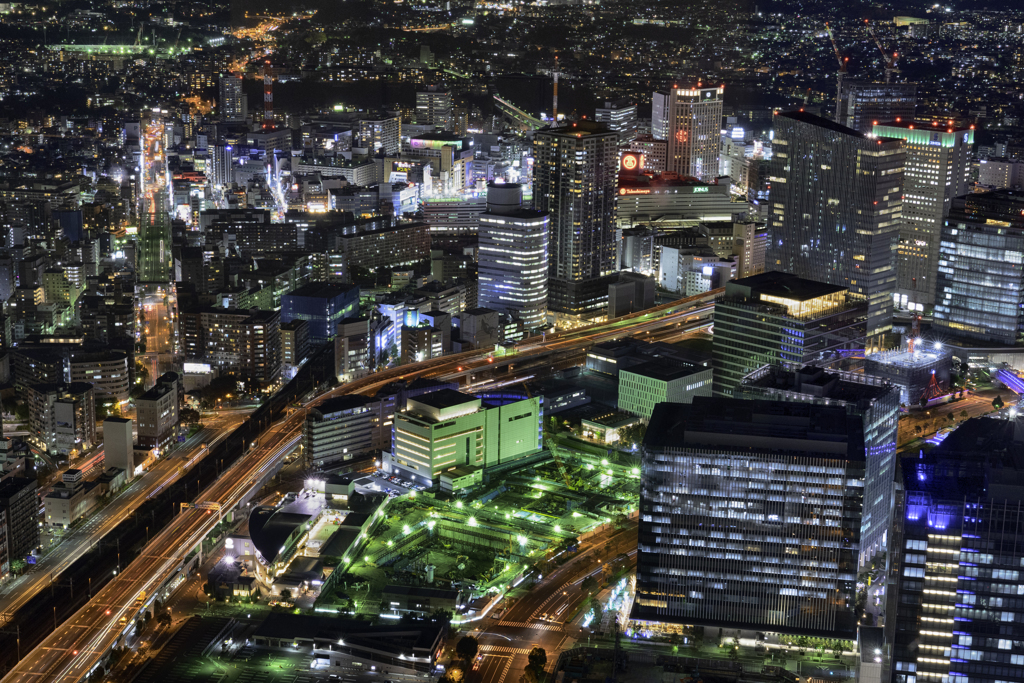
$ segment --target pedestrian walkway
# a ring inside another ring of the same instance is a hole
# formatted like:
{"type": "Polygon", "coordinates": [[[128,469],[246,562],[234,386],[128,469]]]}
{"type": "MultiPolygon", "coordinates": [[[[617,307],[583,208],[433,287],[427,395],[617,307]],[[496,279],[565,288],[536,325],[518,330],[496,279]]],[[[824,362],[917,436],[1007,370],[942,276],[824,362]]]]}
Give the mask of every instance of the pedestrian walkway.
{"type": "Polygon", "coordinates": [[[503,621],[498,623],[498,626],[517,628],[526,628],[559,632],[563,631],[562,626],[547,624],[538,624],[523,622],[517,622],[503,621]]]}
{"type": "Polygon", "coordinates": [[[529,654],[530,650],[525,648],[516,648],[505,646],[479,645],[479,651],[487,653],[523,654],[529,654]]]}

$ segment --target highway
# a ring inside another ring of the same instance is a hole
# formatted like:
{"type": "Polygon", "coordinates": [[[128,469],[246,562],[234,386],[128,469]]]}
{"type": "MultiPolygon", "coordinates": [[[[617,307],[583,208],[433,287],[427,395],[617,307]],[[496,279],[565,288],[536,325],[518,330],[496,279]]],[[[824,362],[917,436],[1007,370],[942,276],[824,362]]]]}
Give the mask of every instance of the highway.
{"type": "MultiPolygon", "coordinates": [[[[135,599],[142,594],[148,596],[175,572],[188,551],[212,530],[220,520],[211,510],[189,508],[180,514],[144,548],[140,555],[72,617],[52,633],[8,674],[2,681],[75,681],[84,679],[117,641],[123,629],[122,618],[130,623],[137,608],[135,599]]],[[[666,325],[681,323],[680,330],[701,328],[708,323],[694,313],[694,309],[705,309],[720,289],[711,292],[578,330],[524,340],[513,359],[518,362],[531,357],[542,357],[553,352],[561,352],[660,328],[666,325]]],[[[263,433],[253,447],[193,500],[197,503],[208,503],[226,511],[235,507],[300,440],[306,410],[302,408],[279,420],[263,433]]],[[[306,404],[306,408],[332,397],[354,393],[371,395],[385,385],[396,380],[468,374],[468,369],[493,364],[492,349],[488,348],[391,368],[348,383],[323,394],[306,404]]]]}
{"type": "MultiPolygon", "coordinates": [[[[31,571],[8,583],[0,594],[0,625],[7,623],[15,612],[32,599],[36,594],[50,585],[54,579],[96,545],[119,524],[132,515],[144,501],[178,479],[183,465],[190,467],[208,452],[200,447],[204,442],[211,446],[225,437],[244,420],[245,416],[234,413],[207,419],[205,428],[188,439],[170,458],[160,461],[141,476],[137,478],[119,495],[86,522],[72,528],[59,543],[42,557],[31,571]]],[[[102,450],[89,460],[94,464],[102,454],[102,450]]],[[[85,585],[80,590],[88,590],[85,585]]]]}

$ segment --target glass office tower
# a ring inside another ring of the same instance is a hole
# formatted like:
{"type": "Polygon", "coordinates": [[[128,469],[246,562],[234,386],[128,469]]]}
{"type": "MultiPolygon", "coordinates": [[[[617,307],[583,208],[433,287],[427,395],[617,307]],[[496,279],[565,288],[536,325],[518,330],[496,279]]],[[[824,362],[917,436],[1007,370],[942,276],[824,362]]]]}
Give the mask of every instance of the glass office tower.
{"type": "Polygon", "coordinates": [[[863,349],[867,303],[852,295],[843,287],[804,279],[775,271],[727,282],[725,296],[715,304],[715,331],[712,350],[713,364],[713,394],[728,397],[747,375],[765,365],[780,362],[827,364],[844,359],[853,349],[863,349]]]}
{"type": "Polygon", "coordinates": [[[636,598],[631,616],[633,620],[690,624],[850,639],[856,632],[855,598],[865,460],[862,419],[842,408],[799,403],[696,397],[692,404],[660,403],[653,412],[643,445],[636,598]]]}
{"type": "Polygon", "coordinates": [[[867,335],[871,349],[882,344],[877,336],[891,329],[892,297],[896,289],[896,247],[902,216],[905,153],[902,140],[872,137],[805,112],[789,112],[775,115],[769,223],[770,244],[766,267],[795,274],[804,278],[842,286],[868,299],[867,335]]]}
{"type": "Polygon", "coordinates": [[[886,642],[893,645],[886,680],[898,683],[1007,683],[1024,679],[1024,450],[1024,430],[1019,422],[980,417],[966,422],[929,453],[901,460],[896,502],[891,580],[887,590],[886,642]]]}
{"type": "Polygon", "coordinates": [[[992,192],[966,195],[955,199],[949,216],[944,224],[939,250],[938,279],[934,324],[953,336],[1012,346],[1021,339],[1024,321],[1024,193],[1012,190],[998,190],[992,192]]]}

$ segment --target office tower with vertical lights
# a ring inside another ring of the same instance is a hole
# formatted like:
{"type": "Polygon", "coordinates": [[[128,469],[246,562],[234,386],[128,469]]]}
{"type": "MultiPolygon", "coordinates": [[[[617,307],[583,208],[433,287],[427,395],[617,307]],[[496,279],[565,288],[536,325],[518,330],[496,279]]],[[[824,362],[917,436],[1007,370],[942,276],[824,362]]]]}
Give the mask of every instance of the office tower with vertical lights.
{"type": "Polygon", "coordinates": [[[425,90],[417,91],[416,96],[416,114],[418,123],[432,124],[443,130],[452,130],[453,122],[452,98],[450,92],[435,85],[429,85],[425,90]]]}
{"type": "Polygon", "coordinates": [[[893,122],[873,125],[873,134],[879,137],[903,139],[906,152],[903,208],[897,255],[897,287],[895,304],[898,308],[921,311],[932,306],[935,301],[940,236],[944,220],[949,213],[953,198],[967,193],[970,155],[974,139],[973,126],[969,128],[907,122],[893,122]]]}
{"type": "Polygon", "coordinates": [[[889,583],[886,587],[886,641],[892,648],[886,683],[941,683],[947,681],[969,681],[973,683],[1000,683],[1024,679],[1024,532],[1024,436],[1019,420],[977,418],[966,422],[929,453],[902,459],[898,470],[889,583]]]}
{"type": "Polygon", "coordinates": [[[667,170],[680,175],[694,177],[706,182],[711,182],[719,175],[720,139],[723,110],[723,87],[702,87],[698,84],[696,88],[673,88],[669,93],[668,101],[667,152],[667,170]]]}
{"type": "Polygon", "coordinates": [[[691,404],[659,403],[654,409],[643,444],[638,541],[636,596],[631,616],[634,620],[826,637],[852,638],[857,631],[856,584],[865,464],[862,418],[837,407],[799,403],[696,397],[691,404]]]}
{"type": "Polygon", "coordinates": [[[774,117],[774,139],[770,173],[772,182],[769,230],[771,237],[766,267],[843,287],[868,300],[867,344],[873,349],[880,344],[880,335],[891,329],[893,298],[896,288],[896,246],[902,219],[905,153],[901,139],[875,138],[811,114],[797,111],[778,114],[774,117]]]}
{"type": "Polygon", "coordinates": [[[616,238],[614,216],[618,162],[618,135],[604,125],[582,120],[569,126],[544,128],[536,132],[534,140],[534,208],[548,214],[550,222],[548,307],[563,323],[570,324],[599,317],[606,311],[608,285],[616,279],[616,238]]]}
{"type": "Polygon", "coordinates": [[[501,312],[516,313],[529,331],[545,325],[547,308],[549,219],[546,213],[522,208],[522,187],[517,184],[490,184],[487,195],[487,210],[479,216],[478,302],[480,306],[501,312]]]}

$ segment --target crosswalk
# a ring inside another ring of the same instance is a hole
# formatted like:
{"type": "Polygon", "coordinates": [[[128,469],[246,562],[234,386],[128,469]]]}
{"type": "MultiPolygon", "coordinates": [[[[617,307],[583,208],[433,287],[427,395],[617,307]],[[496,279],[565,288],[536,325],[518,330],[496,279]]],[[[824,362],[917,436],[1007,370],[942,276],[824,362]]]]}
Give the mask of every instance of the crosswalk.
{"type": "Polygon", "coordinates": [[[481,652],[488,653],[515,654],[528,654],[531,650],[524,648],[516,648],[505,646],[482,645],[478,647],[481,652]]]}
{"type": "Polygon", "coordinates": [[[549,624],[538,623],[518,622],[502,621],[497,625],[518,628],[528,628],[538,630],[543,630],[560,632],[564,629],[561,626],[549,624]]]}

